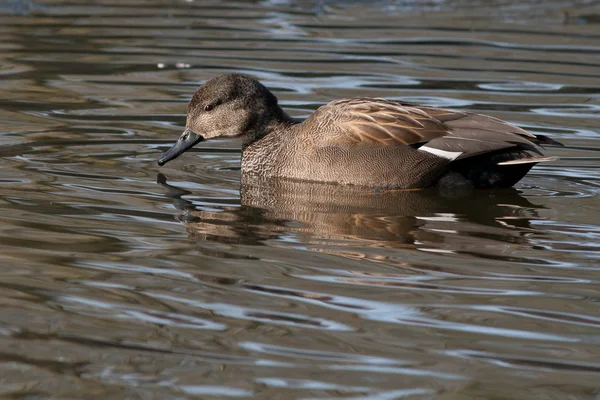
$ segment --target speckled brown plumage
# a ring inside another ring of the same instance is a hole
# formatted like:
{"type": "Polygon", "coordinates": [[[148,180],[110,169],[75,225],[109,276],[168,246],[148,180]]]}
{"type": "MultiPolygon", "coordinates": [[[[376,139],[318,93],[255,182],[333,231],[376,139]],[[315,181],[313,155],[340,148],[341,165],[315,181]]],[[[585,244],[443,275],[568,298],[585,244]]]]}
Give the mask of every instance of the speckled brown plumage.
{"type": "Polygon", "coordinates": [[[246,174],[382,188],[422,188],[442,184],[481,187],[502,187],[511,186],[523,177],[535,163],[553,159],[544,156],[538,144],[560,144],[543,136],[537,136],[501,120],[480,114],[422,106],[376,98],[352,98],[333,101],[321,107],[305,121],[297,121],[283,112],[271,92],[253,78],[237,74],[229,74],[208,81],[195,93],[188,108],[187,129],[176,144],[158,161],[161,165],[176,157],[199,142],[214,137],[240,137],[243,143],[242,172],[246,174]]]}

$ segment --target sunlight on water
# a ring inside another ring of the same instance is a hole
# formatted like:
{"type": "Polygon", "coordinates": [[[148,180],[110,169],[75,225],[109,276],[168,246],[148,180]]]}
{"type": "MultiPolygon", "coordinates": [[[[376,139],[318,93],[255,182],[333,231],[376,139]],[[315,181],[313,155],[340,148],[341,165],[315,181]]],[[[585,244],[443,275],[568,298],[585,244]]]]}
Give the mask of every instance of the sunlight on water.
{"type": "Polygon", "coordinates": [[[0,5],[1,32],[0,153],[0,261],[2,265],[0,327],[2,353],[0,394],[4,398],[239,398],[454,399],[597,398],[600,358],[598,309],[600,273],[600,181],[598,170],[600,139],[600,9],[593,1],[394,1],[352,2],[340,0],[233,2],[104,0],[96,2],[10,0],[0,5]],[[207,142],[160,169],[155,162],[183,131],[187,101],[201,82],[226,72],[250,73],[272,89],[291,116],[306,117],[329,100],[353,96],[373,96],[489,114],[564,143],[566,147],[546,149],[561,160],[537,166],[513,189],[477,192],[465,197],[422,191],[387,193],[302,182],[283,182],[270,186],[240,178],[240,144],[232,140],[207,142]]]}

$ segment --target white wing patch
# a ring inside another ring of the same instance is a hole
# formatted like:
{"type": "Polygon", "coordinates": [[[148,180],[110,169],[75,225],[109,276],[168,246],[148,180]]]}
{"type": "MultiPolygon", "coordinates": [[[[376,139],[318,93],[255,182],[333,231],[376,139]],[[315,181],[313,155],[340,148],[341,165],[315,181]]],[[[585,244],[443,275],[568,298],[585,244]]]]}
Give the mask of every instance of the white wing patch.
{"type": "Polygon", "coordinates": [[[424,151],[429,153],[449,160],[452,161],[459,157],[459,156],[463,154],[463,152],[455,152],[447,151],[426,146],[422,146],[417,149],[423,151],[424,151]]]}

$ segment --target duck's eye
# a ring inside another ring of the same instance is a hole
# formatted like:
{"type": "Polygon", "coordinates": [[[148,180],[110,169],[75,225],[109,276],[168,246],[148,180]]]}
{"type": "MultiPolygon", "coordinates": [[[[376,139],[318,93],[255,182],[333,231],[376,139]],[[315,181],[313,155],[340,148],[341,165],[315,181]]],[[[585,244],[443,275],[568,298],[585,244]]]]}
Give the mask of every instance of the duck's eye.
{"type": "Polygon", "coordinates": [[[212,104],[208,104],[204,107],[204,111],[210,111],[214,109],[214,105],[212,104]]]}

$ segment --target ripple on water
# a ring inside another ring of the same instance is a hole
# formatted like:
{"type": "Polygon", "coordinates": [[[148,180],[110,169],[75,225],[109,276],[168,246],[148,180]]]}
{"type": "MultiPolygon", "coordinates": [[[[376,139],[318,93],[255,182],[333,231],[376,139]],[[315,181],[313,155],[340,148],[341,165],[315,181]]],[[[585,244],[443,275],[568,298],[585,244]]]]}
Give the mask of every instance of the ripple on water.
{"type": "Polygon", "coordinates": [[[597,11],[589,1],[506,2],[270,1],[241,3],[104,1],[96,4],[60,0],[44,5],[14,0],[0,6],[0,74],[4,79],[0,99],[0,218],[0,323],[2,397],[119,398],[423,398],[594,398],[597,392],[599,271],[598,154],[600,134],[597,11]],[[389,194],[294,182],[265,188],[240,183],[240,144],[229,140],[205,143],[159,170],[155,160],[183,131],[187,99],[203,81],[226,72],[250,73],[271,87],[290,116],[305,117],[331,99],[353,96],[381,97],[490,114],[564,143],[566,147],[545,149],[561,160],[536,166],[512,191],[481,191],[466,197],[443,196],[429,191],[389,194]]]}

